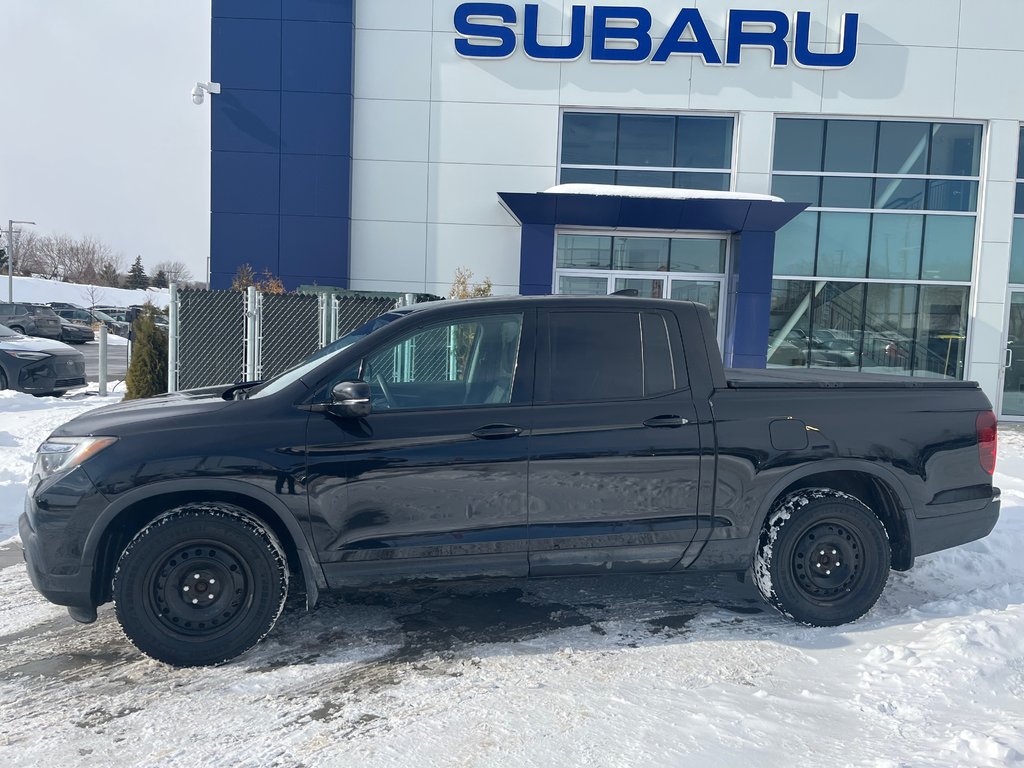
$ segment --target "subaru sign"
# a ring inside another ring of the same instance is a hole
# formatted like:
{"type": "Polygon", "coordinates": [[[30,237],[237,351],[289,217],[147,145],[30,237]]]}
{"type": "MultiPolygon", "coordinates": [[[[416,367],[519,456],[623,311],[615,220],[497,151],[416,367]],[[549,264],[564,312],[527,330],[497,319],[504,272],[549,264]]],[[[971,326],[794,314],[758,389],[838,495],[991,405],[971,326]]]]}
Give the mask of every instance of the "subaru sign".
{"type": "MultiPolygon", "coordinates": [[[[792,61],[802,67],[825,69],[845,68],[854,62],[858,44],[859,14],[847,13],[842,15],[839,52],[811,52],[810,45],[811,12],[797,11],[793,20],[783,12],[775,10],[730,10],[727,15],[724,57],[713,40],[699,8],[682,8],[661,42],[656,46],[651,12],[642,7],[593,6],[589,11],[592,33],[590,60],[604,62],[666,62],[674,55],[697,55],[708,65],[739,65],[744,48],[769,48],[772,53],[772,67],[784,67],[792,61]],[[787,41],[792,29],[792,45],[787,41]]],[[[516,8],[506,3],[468,2],[456,7],[453,25],[460,36],[455,41],[456,51],[463,57],[489,59],[506,58],[514,54],[519,44],[515,26],[521,21],[516,8]]],[[[539,4],[526,4],[522,16],[522,49],[529,58],[545,61],[571,61],[581,58],[586,51],[588,7],[572,5],[569,41],[561,46],[540,43],[539,4]]],[[[542,33],[559,34],[560,28],[542,33]]]]}

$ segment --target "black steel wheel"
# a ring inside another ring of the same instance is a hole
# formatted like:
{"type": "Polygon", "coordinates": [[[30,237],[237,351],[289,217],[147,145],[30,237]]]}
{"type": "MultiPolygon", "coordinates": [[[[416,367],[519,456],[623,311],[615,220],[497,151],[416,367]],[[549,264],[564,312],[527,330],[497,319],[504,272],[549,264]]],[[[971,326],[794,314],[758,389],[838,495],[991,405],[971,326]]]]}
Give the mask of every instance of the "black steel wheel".
{"type": "Polygon", "coordinates": [[[815,488],[800,490],[784,498],[774,507],[762,532],[753,565],[754,579],[763,597],[781,612],[803,623],[815,626],[833,626],[853,621],[861,617],[874,605],[887,582],[891,560],[890,544],[884,526],[870,508],[853,496],[831,489],[815,488]]]}
{"type": "Polygon", "coordinates": [[[245,652],[271,631],[284,605],[288,589],[288,571],[285,553],[272,531],[239,507],[219,504],[189,504],[167,512],[142,529],[123,551],[116,568],[113,587],[116,615],[125,633],[135,646],[148,656],[174,666],[203,666],[227,661],[245,652]]]}

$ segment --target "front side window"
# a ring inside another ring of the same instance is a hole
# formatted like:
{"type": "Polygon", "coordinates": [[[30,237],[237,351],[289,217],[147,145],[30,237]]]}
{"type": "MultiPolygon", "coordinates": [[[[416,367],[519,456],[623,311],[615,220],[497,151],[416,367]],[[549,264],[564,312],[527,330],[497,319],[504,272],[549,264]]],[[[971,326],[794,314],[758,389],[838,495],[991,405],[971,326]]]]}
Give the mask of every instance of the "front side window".
{"type": "Polygon", "coordinates": [[[376,407],[383,409],[409,409],[442,408],[469,405],[507,405],[511,400],[523,320],[521,314],[507,314],[454,320],[417,331],[367,355],[363,365],[363,378],[371,385],[376,407]]]}

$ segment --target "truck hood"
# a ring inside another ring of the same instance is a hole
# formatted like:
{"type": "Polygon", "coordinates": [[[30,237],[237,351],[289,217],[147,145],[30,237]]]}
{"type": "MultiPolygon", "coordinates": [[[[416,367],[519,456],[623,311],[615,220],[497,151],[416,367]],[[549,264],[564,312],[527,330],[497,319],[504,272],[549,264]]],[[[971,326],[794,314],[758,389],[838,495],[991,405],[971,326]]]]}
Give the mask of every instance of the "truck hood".
{"type": "Polygon", "coordinates": [[[123,402],[94,410],[69,421],[53,432],[53,436],[78,436],[107,435],[118,436],[124,433],[126,427],[130,427],[132,432],[151,429],[164,429],[175,424],[167,424],[168,419],[178,423],[185,418],[219,411],[233,404],[221,398],[217,392],[199,396],[179,393],[157,397],[123,402]]]}

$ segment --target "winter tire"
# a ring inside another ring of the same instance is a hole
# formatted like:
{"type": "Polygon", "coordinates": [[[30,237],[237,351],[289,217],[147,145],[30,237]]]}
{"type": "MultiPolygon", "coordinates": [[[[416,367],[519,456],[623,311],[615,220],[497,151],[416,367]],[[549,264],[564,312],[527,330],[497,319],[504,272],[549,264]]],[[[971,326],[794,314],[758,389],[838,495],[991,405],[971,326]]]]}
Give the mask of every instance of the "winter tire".
{"type": "Polygon", "coordinates": [[[9,326],[10,330],[14,331],[14,332],[22,335],[26,335],[24,328],[18,325],[12,325],[14,326],[9,326]]]}
{"type": "Polygon", "coordinates": [[[762,531],[753,564],[754,580],[764,599],[785,615],[812,626],[835,626],[853,621],[864,615],[876,602],[888,579],[891,553],[887,532],[877,516],[862,502],[853,496],[832,489],[817,488],[800,490],[786,497],[775,505],[762,531]]]}
{"type": "Polygon", "coordinates": [[[288,572],[286,556],[274,532],[239,507],[219,504],[188,504],[168,511],[143,528],[130,542],[120,557],[115,572],[113,588],[116,615],[126,635],[139,650],[155,659],[177,667],[213,665],[235,658],[256,644],[270,632],[282,611],[288,592],[288,572]]]}

